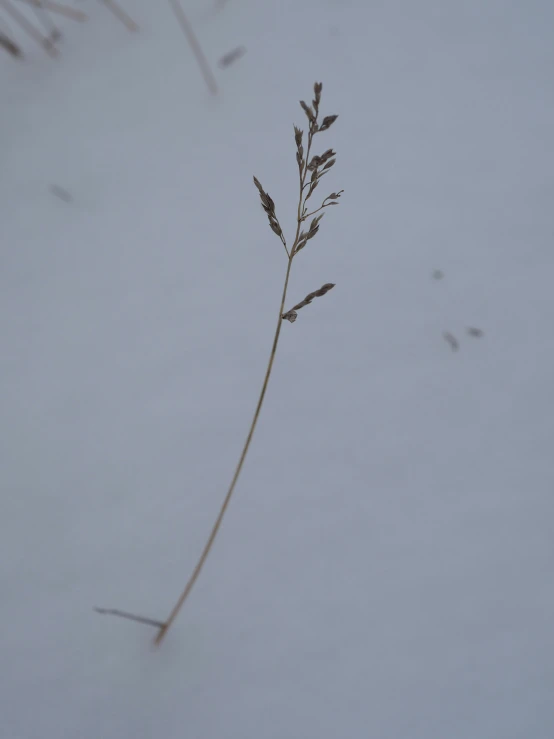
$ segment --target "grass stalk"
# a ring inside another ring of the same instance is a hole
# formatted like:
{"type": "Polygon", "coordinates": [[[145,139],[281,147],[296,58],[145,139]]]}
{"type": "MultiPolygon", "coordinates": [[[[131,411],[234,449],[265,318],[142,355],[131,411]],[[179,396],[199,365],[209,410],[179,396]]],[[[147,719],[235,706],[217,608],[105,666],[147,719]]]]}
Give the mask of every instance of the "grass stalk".
{"type": "Polygon", "coordinates": [[[213,94],[217,94],[217,83],[199,42],[189,21],[184,12],[179,0],[169,0],[183,32],[187,39],[196,59],[209,91],[213,94]]]}
{"type": "Polygon", "coordinates": [[[283,323],[282,316],[284,309],[292,262],[292,257],[289,256],[283,289],[277,325],[263,383],[252,421],[235,471],[229,487],[219,512],[199,559],[183,591],[168,617],[155,638],[155,643],[159,645],[177,616],[198,578],[213,545],[234,491],[244,464],[255,430],[263,404],[272,370],[283,323]]]}
{"type": "MultiPolygon", "coordinates": [[[[254,181],[260,193],[262,206],[267,214],[271,228],[281,239],[287,254],[287,264],[277,322],[268,363],[259,397],[244,445],[241,452],[237,466],[217,517],[200,556],[184,589],[154,640],[156,645],[160,644],[177,617],[199,576],[213,545],[236,486],[246,459],[264,401],[274,363],[284,318],[291,320],[290,314],[294,314],[292,321],[297,319],[295,309],[285,314],[285,304],[293,260],[305,241],[306,234],[300,231],[306,216],[306,203],[316,186],[312,187],[304,197],[304,190],[309,170],[314,173],[311,182],[318,182],[317,169],[311,168],[310,156],[314,135],[320,131],[317,121],[319,104],[322,86],[319,82],[314,85],[315,98],[313,102],[313,109],[301,104],[305,111],[310,124],[308,138],[306,156],[303,156],[302,133],[295,126],[295,138],[297,146],[297,160],[299,171],[299,192],[296,231],[292,246],[289,250],[275,212],[275,204],[255,177],[254,181]]],[[[312,301],[309,295],[296,309],[312,301]]],[[[332,116],[323,120],[332,122],[337,118],[332,116]]]]}
{"type": "MultiPolygon", "coordinates": [[[[324,212],[312,220],[307,231],[302,230],[302,225],[312,213],[308,213],[307,202],[313,194],[321,179],[335,163],[335,153],[330,148],[322,154],[311,157],[312,144],[316,135],[328,129],[336,119],[336,115],[326,116],[320,124],[318,117],[322,83],[315,83],[313,105],[309,106],[302,100],[300,104],[308,119],[309,127],[306,150],[303,145],[303,131],[295,126],[294,133],[299,179],[299,191],[294,241],[289,249],[277,216],[274,202],[255,176],[254,183],[259,193],[262,207],[268,218],[270,228],[280,239],[286,252],[287,262],[276,327],[261,389],[250,426],[231,481],[217,516],[197,562],[182,592],[166,620],[162,622],[115,609],[94,609],[101,613],[119,616],[157,627],[158,632],[154,640],[156,646],[160,644],[177,617],[195,584],[212,548],[233,495],[251,444],[266,394],[274,363],[284,320],[296,322],[298,311],[309,304],[316,298],[324,295],[335,286],[329,282],[311,293],[285,313],[285,305],[293,261],[297,255],[317,233],[324,212]]],[[[342,190],[324,199],[319,211],[331,204],[337,204],[342,190]]]]}

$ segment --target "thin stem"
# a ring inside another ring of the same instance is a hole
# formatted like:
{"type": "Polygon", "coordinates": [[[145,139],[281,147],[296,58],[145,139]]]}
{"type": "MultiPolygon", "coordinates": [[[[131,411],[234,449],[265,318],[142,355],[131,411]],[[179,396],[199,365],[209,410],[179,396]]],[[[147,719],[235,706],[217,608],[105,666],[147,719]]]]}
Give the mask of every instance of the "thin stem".
{"type": "Polygon", "coordinates": [[[139,27],[129,15],[113,0],[103,0],[104,3],[113,14],[126,26],[129,31],[134,32],[138,31],[139,27]]]}
{"type": "Polygon", "coordinates": [[[159,628],[164,626],[163,622],[153,619],[133,614],[117,609],[111,609],[95,607],[94,610],[99,614],[116,616],[159,628]]]}
{"type": "Polygon", "coordinates": [[[303,200],[303,193],[305,185],[305,181],[307,173],[307,169],[312,142],[313,138],[313,134],[310,126],[310,130],[308,134],[308,142],[304,168],[300,170],[300,187],[298,208],[297,215],[297,228],[295,238],[291,252],[291,259],[294,257],[298,243],[301,225],[303,221],[303,216],[305,209],[305,205],[307,198],[303,200]]]}
{"type": "Polygon", "coordinates": [[[188,41],[195,56],[207,86],[210,92],[215,95],[217,92],[217,83],[206,58],[191,25],[186,16],[179,1],[180,0],[169,0],[180,25],[188,41]]]}
{"type": "Polygon", "coordinates": [[[327,206],[322,205],[321,207],[317,209],[312,212],[303,215],[302,220],[304,220],[317,213],[327,206]]]}
{"type": "Polygon", "coordinates": [[[247,455],[254,433],[266,393],[275,357],[283,321],[282,316],[284,309],[292,262],[292,257],[289,257],[287,267],[280,306],[277,326],[274,337],[269,360],[259,398],[245,443],[230,485],[216,520],[200,557],[181,595],[167,619],[161,627],[159,632],[155,639],[155,644],[159,645],[178,614],[195,583],[207,558],[217,534],[230,501],[247,455]]]}
{"type": "Polygon", "coordinates": [[[0,4],[4,9],[23,29],[30,36],[40,45],[41,45],[50,56],[55,57],[60,53],[51,40],[41,34],[27,19],[22,13],[7,0],[0,0],[0,4]]]}
{"type": "Polygon", "coordinates": [[[154,640],[156,645],[160,644],[177,616],[191,591],[205,563],[221,525],[241,472],[252,440],[270,379],[282,326],[287,292],[293,259],[298,245],[304,204],[303,195],[304,184],[307,173],[307,167],[313,136],[311,129],[308,135],[308,142],[305,166],[299,170],[300,187],[297,217],[297,227],[294,241],[290,250],[285,277],[277,324],[267,367],[261,391],[251,424],[234,474],[218,515],[198,561],[182,593],[167,619],[163,624],[154,640]]]}

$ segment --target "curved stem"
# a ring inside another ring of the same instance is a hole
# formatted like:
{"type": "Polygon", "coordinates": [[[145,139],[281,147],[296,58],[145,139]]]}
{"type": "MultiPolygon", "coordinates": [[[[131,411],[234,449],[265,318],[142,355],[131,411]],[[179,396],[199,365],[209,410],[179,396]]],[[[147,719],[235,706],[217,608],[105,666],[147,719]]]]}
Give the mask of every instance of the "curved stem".
{"type": "Polygon", "coordinates": [[[328,207],[329,204],[325,205],[324,203],[322,206],[315,210],[309,213],[306,213],[302,218],[303,221],[324,209],[322,208],[328,207]]]}
{"type": "Polygon", "coordinates": [[[281,330],[288,286],[292,263],[298,245],[301,225],[303,208],[307,199],[302,197],[307,174],[307,167],[314,134],[310,126],[305,164],[299,171],[300,185],[296,233],[290,252],[287,250],[288,260],[277,324],[268,364],[259,398],[249,430],[235,472],[215,522],[198,561],[182,593],[165,622],[161,625],[154,644],[159,645],[177,616],[191,591],[206,561],[218,532],[229,504],[248,452],[255,430],[267,389],[273,366],[281,330]]]}
{"type": "Polygon", "coordinates": [[[159,645],[178,614],[194,585],[207,558],[219,530],[239,477],[251,443],[266,393],[273,366],[283,321],[282,316],[284,308],[292,263],[292,257],[289,256],[279,312],[277,327],[275,333],[269,360],[260,395],[244,446],[228,490],[213,527],[198,561],[182,593],[167,619],[160,628],[155,640],[155,644],[159,645]]]}

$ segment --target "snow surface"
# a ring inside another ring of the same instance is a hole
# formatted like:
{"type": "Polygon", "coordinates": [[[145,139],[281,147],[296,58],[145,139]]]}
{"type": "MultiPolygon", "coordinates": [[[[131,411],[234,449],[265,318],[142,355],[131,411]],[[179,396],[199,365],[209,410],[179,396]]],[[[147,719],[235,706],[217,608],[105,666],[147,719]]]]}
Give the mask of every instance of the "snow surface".
{"type": "Polygon", "coordinates": [[[554,411],[554,254],[554,4],[549,0],[376,0],[182,1],[218,77],[219,95],[210,96],[168,2],[120,0],[142,29],[131,35],[101,3],[75,2],[91,16],[86,25],[63,21],[62,55],[53,62],[28,38],[17,35],[27,54],[22,62],[0,55],[1,348],[0,525],[0,734],[3,739],[343,739],[551,739],[554,735],[554,411]],[[163,620],[189,576],[225,492],[249,423],[267,360],[285,268],[285,251],[269,229],[251,178],[255,173],[272,196],[289,235],[294,227],[296,180],[292,123],[305,124],[297,100],[309,97],[314,80],[323,80],[323,113],[341,116],[319,145],[336,148],[339,158],[325,189],[346,189],[340,208],[329,209],[320,232],[295,261],[288,307],[327,281],[338,286],[286,325],[257,435],[220,536],[189,602],[159,650],[152,649],[153,628],[93,613],[93,606],[117,607],[163,620]],[[243,57],[221,71],[216,60],[239,45],[247,49],[243,57]],[[55,197],[52,184],[71,194],[71,203],[55,197]],[[454,334],[461,347],[453,352],[442,332],[454,334]],[[466,334],[471,325],[485,331],[481,339],[466,334]]]}

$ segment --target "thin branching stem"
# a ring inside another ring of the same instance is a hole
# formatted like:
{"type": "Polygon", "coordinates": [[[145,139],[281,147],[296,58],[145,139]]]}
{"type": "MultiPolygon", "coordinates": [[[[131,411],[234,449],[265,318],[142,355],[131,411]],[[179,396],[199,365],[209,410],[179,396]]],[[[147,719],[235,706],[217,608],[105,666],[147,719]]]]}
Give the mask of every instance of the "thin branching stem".
{"type": "Polygon", "coordinates": [[[198,578],[212,547],[231,499],[244,464],[256,427],[263,404],[272,370],[283,323],[283,317],[292,263],[299,240],[300,230],[302,221],[303,197],[303,187],[307,172],[307,163],[311,148],[313,135],[311,130],[308,137],[308,144],[306,158],[306,163],[300,171],[300,190],[297,217],[297,225],[295,238],[289,254],[283,237],[282,240],[288,255],[287,265],[277,323],[268,363],[260,394],[249,430],[237,465],[229,487],[217,517],[199,559],[183,591],[167,619],[163,624],[155,638],[155,644],[159,645],[179,613],[198,578]]]}
{"type": "Polygon", "coordinates": [[[328,207],[325,205],[313,211],[302,216],[302,220],[305,220],[311,216],[312,216],[321,211],[324,207],[328,207]]]}
{"type": "MultiPolygon", "coordinates": [[[[181,594],[166,620],[161,622],[114,609],[95,609],[99,612],[119,616],[157,627],[158,631],[154,643],[158,646],[177,617],[199,576],[210,552],[220,528],[245,462],[256,428],[266,394],[274,363],[282,327],[284,320],[296,321],[296,311],[309,304],[316,297],[320,297],[334,287],[334,283],[326,283],[319,289],[310,293],[290,311],[284,313],[288,287],[294,257],[319,230],[318,219],[314,219],[307,233],[301,231],[301,225],[307,217],[307,203],[321,175],[316,168],[308,180],[310,156],[314,136],[321,130],[327,130],[337,116],[326,117],[320,127],[317,121],[322,84],[317,82],[314,86],[315,97],[313,110],[302,101],[300,103],[309,120],[306,153],[304,158],[302,143],[303,132],[295,126],[295,136],[299,177],[299,189],[296,231],[292,245],[288,249],[284,235],[276,215],[275,203],[255,176],[254,183],[259,192],[262,206],[268,217],[271,230],[279,236],[285,248],[287,256],[287,264],[276,327],[264,378],[252,420],[233,475],[229,486],[215,521],[197,562],[181,594]],[[305,192],[307,186],[311,186],[306,195],[305,192]]],[[[326,200],[332,197],[338,197],[340,193],[329,196],[315,213],[324,208],[326,200]]]]}

